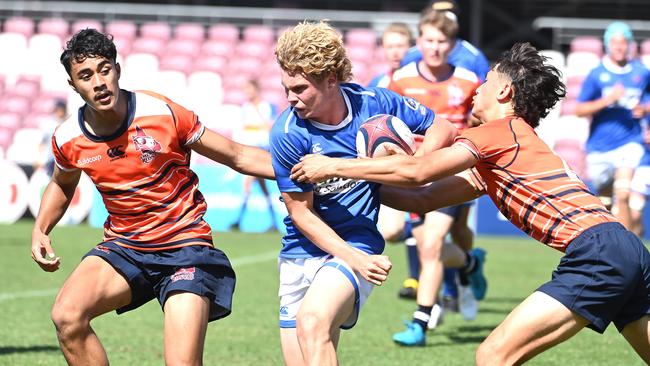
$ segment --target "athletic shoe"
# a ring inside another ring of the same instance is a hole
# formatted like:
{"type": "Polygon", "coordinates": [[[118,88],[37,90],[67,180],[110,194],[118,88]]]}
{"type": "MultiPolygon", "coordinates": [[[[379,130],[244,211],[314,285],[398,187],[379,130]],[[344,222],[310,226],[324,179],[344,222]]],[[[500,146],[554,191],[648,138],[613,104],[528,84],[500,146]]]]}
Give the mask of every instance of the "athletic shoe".
{"type": "Polygon", "coordinates": [[[420,326],[414,322],[404,322],[407,327],[405,331],[400,332],[393,335],[393,341],[399,345],[408,347],[417,346],[425,346],[425,335],[424,331],[421,326],[420,326]]]}
{"type": "Polygon", "coordinates": [[[475,299],[480,301],[480,300],[484,299],[487,291],[487,280],[484,274],[484,266],[486,253],[484,249],[479,248],[475,248],[470,251],[470,255],[476,259],[476,267],[472,272],[468,274],[468,278],[470,282],[470,285],[474,294],[475,299]]]}
{"type": "Polygon", "coordinates": [[[436,328],[442,324],[443,323],[444,313],[443,306],[442,308],[438,303],[434,304],[432,310],[431,309],[430,319],[427,325],[427,329],[432,330],[436,328]]]}
{"type": "Polygon", "coordinates": [[[408,278],[403,281],[402,288],[398,291],[398,295],[400,298],[409,299],[416,299],[417,294],[418,280],[412,278],[408,278]]]}
{"type": "Polygon", "coordinates": [[[459,310],[462,316],[466,320],[473,320],[476,318],[478,311],[478,302],[475,297],[472,288],[469,286],[464,286],[460,285],[459,288],[459,310]]]}
{"type": "Polygon", "coordinates": [[[442,300],[442,307],[444,312],[452,312],[456,313],[459,312],[459,302],[457,297],[447,296],[448,295],[443,295],[442,300]]]}

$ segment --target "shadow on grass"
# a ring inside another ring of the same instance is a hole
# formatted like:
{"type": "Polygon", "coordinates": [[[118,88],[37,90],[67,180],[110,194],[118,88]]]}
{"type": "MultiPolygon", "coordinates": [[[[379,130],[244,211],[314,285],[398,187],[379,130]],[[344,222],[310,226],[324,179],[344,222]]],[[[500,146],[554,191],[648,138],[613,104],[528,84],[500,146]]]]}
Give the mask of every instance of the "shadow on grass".
{"type": "Polygon", "coordinates": [[[35,346],[0,346],[0,355],[20,353],[43,352],[59,352],[60,350],[58,346],[44,345],[37,345],[35,346]]]}

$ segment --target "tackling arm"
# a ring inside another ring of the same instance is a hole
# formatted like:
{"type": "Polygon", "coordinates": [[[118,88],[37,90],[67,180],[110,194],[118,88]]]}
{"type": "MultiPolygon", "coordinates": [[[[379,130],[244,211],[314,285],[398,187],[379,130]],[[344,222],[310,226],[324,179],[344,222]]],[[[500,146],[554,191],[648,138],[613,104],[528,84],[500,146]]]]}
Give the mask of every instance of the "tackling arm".
{"type": "Polygon", "coordinates": [[[426,131],[423,143],[420,146],[414,156],[420,156],[438,149],[449,146],[452,144],[458,132],[456,128],[446,119],[436,116],[433,123],[426,131]]]}

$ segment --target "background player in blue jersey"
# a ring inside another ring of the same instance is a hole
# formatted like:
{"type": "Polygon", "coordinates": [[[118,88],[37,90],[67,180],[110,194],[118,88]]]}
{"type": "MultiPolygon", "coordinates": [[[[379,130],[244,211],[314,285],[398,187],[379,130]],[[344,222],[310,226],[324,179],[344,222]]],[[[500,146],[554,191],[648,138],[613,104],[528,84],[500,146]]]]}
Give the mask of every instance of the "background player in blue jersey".
{"type": "MultiPolygon", "coordinates": [[[[452,50],[449,55],[448,62],[453,65],[465,68],[477,74],[482,81],[484,81],[490,66],[488,61],[484,54],[477,48],[465,40],[457,38],[452,50]]],[[[436,11],[443,12],[452,20],[457,21],[457,17],[458,7],[454,0],[434,0],[423,11],[423,16],[430,11],[436,11]]],[[[422,59],[422,54],[419,48],[414,45],[406,54],[402,60],[402,66],[415,61],[416,62],[422,59]]]]}
{"type": "Polygon", "coordinates": [[[629,197],[630,183],[634,173],[634,169],[638,166],[643,155],[642,137],[640,119],[647,111],[650,105],[643,103],[650,88],[650,72],[638,61],[630,58],[630,44],[633,40],[633,35],[628,25],[622,22],[614,22],[608,26],[604,34],[604,42],[607,52],[601,63],[588,74],[577,100],[576,112],[577,116],[592,117],[589,137],[586,145],[588,174],[594,188],[602,195],[609,195],[612,188],[614,197],[612,210],[626,227],[630,227],[629,197]]]}
{"type": "Polygon", "coordinates": [[[390,70],[372,79],[368,85],[370,87],[386,87],[389,85],[393,72],[400,67],[402,59],[411,46],[412,40],[412,35],[410,30],[405,23],[396,22],[388,25],[382,35],[382,48],[384,52],[386,60],[390,68],[390,70]]]}
{"type": "Polygon", "coordinates": [[[391,261],[383,255],[384,241],[376,227],[379,204],[378,185],[369,182],[344,179],[333,179],[317,184],[301,184],[289,178],[291,169],[305,155],[314,153],[352,159],[357,157],[355,138],[360,124],[368,118],[381,113],[394,115],[405,121],[412,131],[425,135],[422,149],[428,151],[450,144],[457,131],[448,121],[434,118],[434,113],[414,100],[402,97],[383,88],[366,88],[345,82],[351,78],[351,64],[346,55],[340,34],[325,22],[315,23],[304,22],[283,33],[276,46],[275,53],[282,72],[282,80],[290,106],[276,121],[271,133],[271,153],[277,183],[289,213],[284,222],[288,232],[283,238],[279,262],[280,280],[280,320],[282,349],[286,365],[337,365],[336,352],[340,328],[350,328],[355,324],[360,308],[375,285],[382,285],[391,269],[391,261]]]}

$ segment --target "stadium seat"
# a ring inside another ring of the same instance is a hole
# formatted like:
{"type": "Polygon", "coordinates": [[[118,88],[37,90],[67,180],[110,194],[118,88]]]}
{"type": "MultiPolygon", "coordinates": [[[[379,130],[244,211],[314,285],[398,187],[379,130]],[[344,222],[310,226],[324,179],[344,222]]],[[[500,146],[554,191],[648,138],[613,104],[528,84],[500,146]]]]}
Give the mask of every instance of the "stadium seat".
{"type": "Polygon", "coordinates": [[[566,56],[562,52],[554,50],[540,50],[540,54],[547,57],[547,63],[557,68],[562,74],[565,81],[567,77],[566,74],[566,56]]]}
{"type": "Polygon", "coordinates": [[[40,91],[40,80],[19,79],[11,88],[8,92],[12,95],[23,97],[29,99],[36,98],[40,91]]]}
{"type": "Polygon", "coordinates": [[[235,26],[231,24],[223,23],[218,23],[209,27],[208,32],[208,40],[215,40],[225,42],[233,43],[239,41],[239,29],[235,26]]]}
{"type": "Polygon", "coordinates": [[[0,73],[6,76],[6,82],[12,84],[22,72],[27,50],[27,39],[23,34],[15,33],[0,33],[0,50],[11,50],[11,52],[5,52],[0,59],[0,73]]]}
{"type": "Polygon", "coordinates": [[[584,144],[582,140],[567,138],[565,139],[558,139],[553,146],[553,150],[566,161],[569,166],[579,177],[586,178],[586,154],[584,150],[584,144]]]}
{"type": "Polygon", "coordinates": [[[202,44],[201,51],[201,55],[208,56],[218,56],[228,58],[232,56],[236,43],[234,42],[219,40],[209,40],[202,44]]]}
{"type": "Polygon", "coordinates": [[[70,25],[70,33],[73,34],[81,30],[86,29],[95,29],[100,32],[103,32],[103,27],[101,22],[97,20],[91,19],[79,19],[75,21],[70,25]]]}
{"type": "Polygon", "coordinates": [[[247,78],[257,78],[260,72],[262,66],[262,62],[260,59],[248,57],[248,58],[235,59],[231,59],[228,65],[228,73],[236,73],[247,78]]]}
{"type": "Polygon", "coordinates": [[[163,95],[164,95],[179,104],[190,107],[186,103],[188,102],[187,89],[187,77],[185,72],[171,69],[160,69],[155,80],[155,85],[152,86],[152,90],[163,95]]]}
{"type": "Polygon", "coordinates": [[[63,50],[63,40],[54,34],[35,34],[28,40],[28,57],[34,57],[40,64],[44,60],[54,59],[58,60],[63,50]]]}
{"type": "Polygon", "coordinates": [[[347,57],[352,61],[353,64],[361,63],[366,64],[370,62],[369,55],[374,55],[374,47],[362,46],[355,46],[349,45],[346,50],[347,57]]]}
{"type": "Polygon", "coordinates": [[[570,52],[589,52],[594,54],[600,57],[603,53],[603,44],[602,40],[598,37],[592,36],[578,36],[570,41],[570,52]]]}
{"type": "Polygon", "coordinates": [[[28,114],[23,118],[22,127],[27,128],[35,128],[43,130],[41,127],[49,123],[54,123],[51,113],[37,113],[33,112],[28,114]]]}
{"type": "Polygon", "coordinates": [[[247,42],[262,43],[262,44],[271,45],[275,40],[275,36],[272,28],[268,26],[262,25],[248,25],[243,30],[243,40],[247,42]]]}
{"type": "Polygon", "coordinates": [[[106,33],[110,34],[117,38],[122,38],[132,40],[136,38],[137,34],[137,27],[135,23],[131,21],[123,20],[116,20],[106,24],[106,33]]]}
{"type": "Polygon", "coordinates": [[[153,38],[146,38],[142,37],[134,40],[132,44],[131,51],[133,53],[145,53],[160,57],[165,51],[166,46],[166,42],[161,39],[152,37],[153,38]]]}
{"type": "Polygon", "coordinates": [[[650,54],[645,54],[647,55],[641,55],[640,58],[641,61],[646,67],[650,69],[650,54]]]}
{"type": "Polygon", "coordinates": [[[132,44],[133,40],[132,39],[120,36],[113,37],[113,41],[116,46],[116,47],[118,54],[124,56],[124,57],[132,52],[132,44]]]}
{"type": "Polygon", "coordinates": [[[270,46],[266,43],[250,41],[245,41],[238,44],[236,48],[236,52],[240,57],[244,57],[251,58],[249,57],[257,58],[263,60],[272,57],[273,53],[270,46]]]}
{"type": "Polygon", "coordinates": [[[155,83],[154,77],[155,78],[159,69],[159,61],[156,56],[148,53],[132,53],[125,58],[121,76],[121,83],[124,88],[139,89],[150,89],[155,83]]]}
{"type": "Polygon", "coordinates": [[[187,56],[194,57],[198,57],[200,53],[201,49],[201,43],[198,41],[187,39],[174,39],[166,44],[165,54],[170,55],[174,54],[187,56]]]}
{"type": "Polygon", "coordinates": [[[592,52],[572,52],[567,55],[566,78],[578,75],[586,76],[588,73],[600,63],[600,57],[592,52]]]}
{"type": "Polygon", "coordinates": [[[6,33],[16,33],[21,34],[27,38],[31,37],[34,33],[35,29],[35,25],[34,21],[30,18],[24,17],[11,17],[4,21],[3,32],[6,33]]]}
{"type": "Polygon", "coordinates": [[[5,112],[14,113],[22,116],[29,112],[29,107],[31,99],[26,97],[13,95],[4,95],[0,100],[0,111],[5,112]]]}
{"type": "Polygon", "coordinates": [[[9,129],[7,130],[15,131],[20,127],[22,123],[22,119],[21,115],[17,113],[7,112],[0,112],[0,128],[9,129]]]}
{"type": "Polygon", "coordinates": [[[228,62],[226,58],[218,56],[202,56],[195,60],[193,67],[193,71],[197,72],[202,71],[206,71],[213,72],[219,74],[223,74],[227,67],[228,62]]]}
{"type": "Polygon", "coordinates": [[[639,47],[640,55],[650,55],[650,38],[646,38],[648,39],[643,40],[640,45],[639,47]]]}
{"type": "Polygon", "coordinates": [[[352,28],[345,33],[345,44],[348,46],[363,46],[374,49],[377,44],[377,38],[376,34],[373,30],[366,28],[352,28]]]}
{"type": "Polygon", "coordinates": [[[560,109],[560,115],[563,116],[575,116],[576,100],[565,99],[561,102],[560,109]]]}
{"type": "Polygon", "coordinates": [[[171,26],[165,22],[145,22],[140,27],[140,37],[145,38],[155,38],[159,39],[163,41],[167,41],[171,38],[172,32],[171,26]]]}
{"type": "Polygon", "coordinates": [[[180,40],[186,40],[193,41],[198,43],[202,43],[205,39],[205,30],[204,26],[198,23],[181,23],[176,25],[174,29],[174,38],[180,40]]]}
{"type": "Polygon", "coordinates": [[[286,96],[283,91],[261,91],[261,98],[275,105],[277,108],[278,113],[286,109],[289,104],[287,100],[286,96]]]}
{"type": "Polygon", "coordinates": [[[160,59],[159,68],[162,71],[178,71],[184,73],[185,75],[189,74],[192,70],[193,66],[193,59],[191,56],[178,54],[169,54],[164,56],[160,59]]]}
{"type": "Polygon", "coordinates": [[[250,80],[250,76],[229,72],[227,72],[222,75],[222,87],[224,91],[224,96],[234,90],[240,91],[243,84],[250,80]]]}
{"type": "Polygon", "coordinates": [[[32,165],[38,161],[40,154],[40,144],[44,133],[39,128],[20,128],[14,134],[12,143],[6,151],[6,158],[19,164],[28,165],[32,165]]]}
{"type": "Polygon", "coordinates": [[[221,77],[217,72],[203,71],[195,71],[190,74],[187,79],[187,91],[188,97],[192,102],[195,113],[200,117],[202,121],[206,121],[212,118],[216,119],[220,117],[216,115],[216,107],[222,103],[223,91],[222,86],[221,77]]]}
{"type": "MultiPolygon", "coordinates": [[[[1,125],[0,126],[0,150],[2,150],[3,157],[0,157],[1,160],[4,156],[4,153],[8,148],[11,144],[13,139],[13,129],[6,128],[1,125]]],[[[0,116],[0,120],[2,118],[1,114],[0,116]]]]}
{"type": "Polygon", "coordinates": [[[44,34],[52,34],[58,36],[61,41],[66,39],[68,37],[70,28],[68,22],[61,18],[45,18],[40,21],[37,25],[37,33],[44,34]]]}

